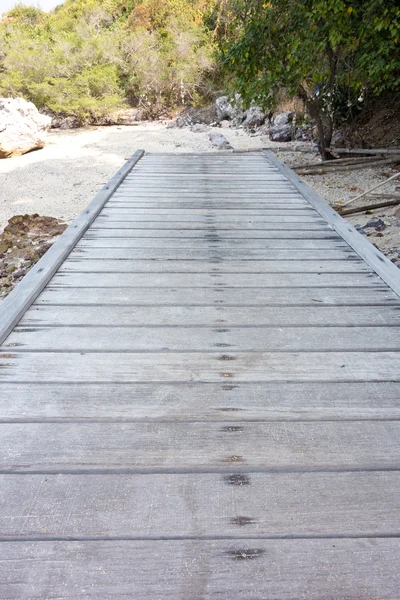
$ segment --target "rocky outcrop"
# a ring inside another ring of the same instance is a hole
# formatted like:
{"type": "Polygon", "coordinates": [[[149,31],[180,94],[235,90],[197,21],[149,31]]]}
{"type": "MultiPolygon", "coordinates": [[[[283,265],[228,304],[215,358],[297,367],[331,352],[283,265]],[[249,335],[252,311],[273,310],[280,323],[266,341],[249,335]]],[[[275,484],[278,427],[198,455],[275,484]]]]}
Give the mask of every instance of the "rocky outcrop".
{"type": "Polygon", "coordinates": [[[271,126],[269,130],[269,136],[271,141],[278,142],[288,142],[292,140],[292,123],[293,113],[289,112],[276,115],[272,121],[271,126]]]}
{"type": "Polygon", "coordinates": [[[247,129],[254,129],[261,126],[265,123],[267,116],[264,112],[262,112],[260,108],[256,106],[253,106],[245,112],[245,119],[243,122],[243,127],[247,129]]]}
{"type": "Polygon", "coordinates": [[[0,98],[0,158],[5,158],[22,155],[32,150],[43,148],[46,140],[46,134],[51,125],[51,117],[41,114],[37,109],[33,103],[28,102],[21,98],[0,98]]]}
{"type": "Polygon", "coordinates": [[[0,237],[0,298],[8,294],[16,284],[41,257],[49,248],[55,240],[66,228],[66,224],[54,218],[35,215],[20,215],[12,217],[0,237]]]}
{"type": "Polygon", "coordinates": [[[167,126],[167,128],[175,128],[191,127],[196,124],[215,125],[218,123],[219,119],[216,106],[213,104],[197,109],[190,107],[186,108],[179,114],[177,118],[170,122],[167,126]]]}
{"type": "Polygon", "coordinates": [[[236,126],[240,125],[243,121],[245,117],[245,111],[243,110],[241,97],[240,94],[235,94],[234,99],[230,100],[228,96],[223,96],[216,99],[216,104],[218,115],[219,121],[227,119],[231,121],[235,127],[236,126]]]}

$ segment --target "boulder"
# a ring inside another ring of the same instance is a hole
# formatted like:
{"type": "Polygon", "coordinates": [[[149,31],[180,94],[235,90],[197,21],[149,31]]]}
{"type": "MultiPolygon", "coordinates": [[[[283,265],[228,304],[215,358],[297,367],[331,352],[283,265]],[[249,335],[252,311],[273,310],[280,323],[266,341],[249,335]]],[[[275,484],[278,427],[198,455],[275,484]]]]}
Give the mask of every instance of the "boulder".
{"type": "Polygon", "coordinates": [[[43,148],[45,144],[46,133],[50,128],[52,119],[48,116],[39,113],[39,112],[33,103],[28,102],[21,98],[0,98],[0,158],[5,158],[13,156],[18,156],[33,150],[43,148]]]}
{"type": "Polygon", "coordinates": [[[291,123],[293,115],[294,114],[290,112],[286,112],[277,115],[273,118],[269,132],[269,136],[271,141],[278,142],[288,142],[292,140],[292,127],[291,123]]]}
{"type": "Polygon", "coordinates": [[[228,119],[232,121],[237,125],[241,124],[243,120],[245,115],[244,111],[242,107],[242,102],[240,94],[236,93],[233,100],[229,100],[228,96],[223,96],[216,99],[216,104],[219,120],[223,120],[228,119]]]}
{"type": "Polygon", "coordinates": [[[246,111],[245,115],[245,119],[243,123],[243,128],[255,128],[263,125],[267,117],[267,115],[263,112],[262,112],[260,108],[255,105],[246,111]]]}
{"type": "Polygon", "coordinates": [[[223,150],[232,149],[232,147],[224,135],[217,133],[210,133],[209,138],[210,141],[212,145],[217,147],[219,150],[223,150]]]}
{"type": "Polygon", "coordinates": [[[292,138],[292,127],[288,124],[289,125],[275,126],[271,126],[269,133],[269,137],[271,141],[278,142],[290,142],[292,138]]]}
{"type": "Polygon", "coordinates": [[[64,130],[68,129],[79,128],[80,124],[79,120],[75,117],[71,116],[70,117],[66,117],[54,116],[51,123],[51,127],[55,129],[58,128],[64,130]]]}
{"type": "Polygon", "coordinates": [[[277,127],[289,124],[291,124],[293,116],[293,112],[284,112],[286,113],[282,113],[275,116],[272,121],[272,125],[277,127]]]}

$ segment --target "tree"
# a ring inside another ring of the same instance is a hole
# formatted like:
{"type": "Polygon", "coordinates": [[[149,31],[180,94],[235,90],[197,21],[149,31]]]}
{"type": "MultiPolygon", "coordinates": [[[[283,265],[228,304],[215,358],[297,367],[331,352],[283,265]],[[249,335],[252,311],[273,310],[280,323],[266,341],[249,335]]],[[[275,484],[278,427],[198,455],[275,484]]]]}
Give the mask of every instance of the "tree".
{"type": "Polygon", "coordinates": [[[273,106],[277,93],[284,88],[291,97],[297,96],[303,100],[309,113],[315,120],[318,129],[320,153],[324,159],[331,158],[325,149],[330,146],[334,124],[344,104],[348,106],[361,101],[367,90],[377,93],[400,88],[400,8],[396,0],[224,0],[222,6],[225,28],[222,45],[222,57],[226,68],[234,77],[234,85],[248,103],[254,101],[265,106],[273,106]]]}

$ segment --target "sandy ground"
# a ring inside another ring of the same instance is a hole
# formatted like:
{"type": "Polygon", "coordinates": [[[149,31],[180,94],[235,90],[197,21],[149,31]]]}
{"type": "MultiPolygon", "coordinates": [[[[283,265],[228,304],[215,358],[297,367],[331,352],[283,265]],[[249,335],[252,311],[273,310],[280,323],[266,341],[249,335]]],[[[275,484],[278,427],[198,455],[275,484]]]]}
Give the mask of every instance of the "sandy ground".
{"type": "MultiPolygon", "coordinates": [[[[125,126],[97,127],[66,131],[50,131],[46,148],[20,157],[0,160],[0,232],[11,216],[28,213],[54,217],[70,221],[84,209],[96,193],[136,150],[141,148],[148,152],[199,152],[216,151],[207,137],[212,131],[224,134],[233,148],[240,150],[266,148],[276,149],[283,146],[289,150],[292,144],[272,143],[267,136],[250,136],[242,130],[214,128],[204,133],[195,133],[187,129],[168,128],[162,123],[144,123],[134,127],[125,126]]],[[[369,169],[344,173],[304,177],[305,181],[331,204],[339,200],[346,201],[385,179],[396,171],[388,168],[369,169]]],[[[400,216],[398,208],[382,210],[371,215],[360,215],[349,218],[350,222],[363,225],[372,218],[382,218],[388,226],[384,232],[367,231],[376,245],[397,262],[400,257],[400,216]]],[[[302,154],[290,152],[277,152],[278,157],[288,164],[296,164],[319,160],[310,145],[310,152],[302,154]]],[[[382,189],[385,193],[399,191],[400,179],[382,189]]]]}
{"type": "MultiPolygon", "coordinates": [[[[208,139],[208,133],[193,133],[188,129],[167,129],[164,125],[148,123],[137,127],[119,126],[62,131],[50,131],[46,148],[19,157],[0,160],[0,228],[4,228],[9,218],[17,214],[33,213],[60,218],[70,221],[84,209],[95,194],[137,149],[141,148],[148,152],[178,152],[215,151],[208,139]]],[[[224,130],[217,128],[216,132],[225,134],[234,148],[260,148],[268,142],[266,137],[250,137],[242,131],[224,130]]]]}

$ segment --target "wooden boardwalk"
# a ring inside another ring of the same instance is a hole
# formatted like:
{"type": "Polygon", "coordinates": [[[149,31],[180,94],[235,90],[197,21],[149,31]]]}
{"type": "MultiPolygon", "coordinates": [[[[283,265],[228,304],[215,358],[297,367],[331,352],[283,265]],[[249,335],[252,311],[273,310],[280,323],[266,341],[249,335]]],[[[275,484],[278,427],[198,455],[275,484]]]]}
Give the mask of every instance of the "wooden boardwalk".
{"type": "Polygon", "coordinates": [[[264,600],[394,600],[400,598],[400,278],[396,268],[271,155],[221,153],[196,155],[136,155],[108,185],[0,307],[0,483],[0,599],[264,600]]]}

